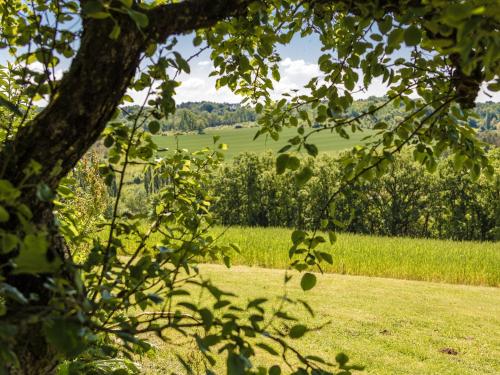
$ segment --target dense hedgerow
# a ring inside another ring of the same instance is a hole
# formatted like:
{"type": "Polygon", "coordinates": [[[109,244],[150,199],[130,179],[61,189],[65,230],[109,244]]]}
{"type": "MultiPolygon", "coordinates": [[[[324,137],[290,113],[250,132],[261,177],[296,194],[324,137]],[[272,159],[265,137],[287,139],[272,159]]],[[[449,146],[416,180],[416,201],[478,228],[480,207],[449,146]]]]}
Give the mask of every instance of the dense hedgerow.
{"type": "MultiPolygon", "coordinates": [[[[483,176],[475,180],[465,173],[454,170],[454,160],[450,158],[443,159],[433,174],[417,163],[413,162],[410,155],[402,155],[388,174],[369,183],[353,183],[335,200],[337,225],[332,223],[333,229],[359,233],[382,235],[442,238],[462,240],[498,240],[500,206],[498,177],[489,180],[483,176]],[[339,224],[351,220],[344,228],[339,224]]],[[[340,177],[339,167],[334,157],[324,155],[307,161],[314,171],[314,176],[305,186],[298,186],[290,172],[279,176],[276,172],[274,155],[268,154],[259,155],[248,153],[239,156],[232,162],[222,167],[213,185],[218,201],[213,208],[223,224],[253,226],[281,226],[311,229],[316,225],[321,211],[337,188],[340,177]]],[[[490,152],[491,159],[495,162],[497,172],[500,159],[498,149],[490,152]]]]}

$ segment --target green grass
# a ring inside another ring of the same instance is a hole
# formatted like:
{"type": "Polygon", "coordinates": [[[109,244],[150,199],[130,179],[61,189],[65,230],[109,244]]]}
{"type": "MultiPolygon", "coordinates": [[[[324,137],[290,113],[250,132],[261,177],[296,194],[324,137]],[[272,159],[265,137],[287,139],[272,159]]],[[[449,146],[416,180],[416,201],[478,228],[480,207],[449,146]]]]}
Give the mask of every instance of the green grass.
{"type": "MultiPolygon", "coordinates": [[[[154,140],[160,148],[165,148],[176,149],[178,140],[179,148],[185,148],[191,151],[199,150],[205,147],[213,145],[213,136],[220,136],[220,142],[228,144],[229,148],[226,153],[226,159],[229,160],[241,152],[253,152],[258,153],[269,150],[276,151],[283,147],[286,143],[288,139],[297,135],[296,128],[286,128],[282,130],[279,141],[273,141],[270,137],[262,136],[253,142],[254,135],[257,133],[258,127],[237,129],[231,128],[215,130],[207,129],[205,134],[189,134],[177,136],[153,136],[154,140]]],[[[329,153],[344,150],[360,144],[363,137],[373,134],[373,131],[367,130],[363,132],[358,132],[351,135],[350,139],[346,139],[342,138],[338,135],[325,132],[316,134],[311,137],[311,141],[317,145],[320,151],[329,153]]]]}
{"type": "MultiPolygon", "coordinates": [[[[344,233],[339,233],[335,245],[321,244],[320,248],[331,253],[333,257],[333,265],[324,263],[322,267],[324,272],[329,273],[382,277],[401,279],[471,285],[500,286],[500,242],[474,242],[393,237],[382,237],[344,233]]],[[[218,240],[219,244],[237,243],[242,251],[231,255],[231,264],[270,268],[285,269],[289,264],[288,251],[291,245],[290,237],[293,229],[281,228],[241,227],[230,227],[218,240]]],[[[124,246],[131,251],[138,240],[136,238],[123,239],[124,246]]],[[[161,239],[161,234],[154,234],[150,240],[152,246],[161,239]]],[[[213,229],[214,237],[221,235],[224,228],[218,227],[213,229]]],[[[104,239],[105,233],[99,235],[104,239]]]]}
{"type": "MultiPolygon", "coordinates": [[[[354,276],[325,274],[318,276],[318,285],[306,294],[299,289],[299,279],[296,275],[289,284],[289,294],[293,297],[305,298],[313,307],[317,315],[313,319],[304,311],[297,309],[294,313],[303,321],[312,326],[329,322],[322,330],[313,332],[292,343],[304,353],[318,355],[332,361],[340,350],[350,356],[352,362],[366,366],[365,374],[417,374],[421,375],[441,374],[500,374],[500,290],[495,288],[477,287],[354,276]],[[457,355],[446,354],[441,351],[447,348],[457,350],[457,355]]],[[[230,270],[214,265],[205,265],[200,268],[204,277],[210,277],[219,287],[237,294],[242,305],[250,298],[265,296],[269,298],[278,297],[282,290],[283,271],[258,268],[234,267],[230,270]]],[[[158,340],[153,341],[157,346],[156,351],[143,360],[145,374],[180,374],[184,372],[175,358],[176,353],[180,354],[202,373],[198,355],[194,349],[195,345],[187,339],[169,336],[174,339],[173,344],[165,344],[158,340]]],[[[277,363],[279,359],[260,353],[254,365],[277,363]]],[[[219,374],[225,374],[223,364],[215,370],[219,374]]]]}
{"type": "MultiPolygon", "coordinates": [[[[322,248],[331,252],[334,260],[333,265],[324,264],[323,270],[327,272],[355,275],[373,276],[463,284],[500,286],[500,243],[484,242],[464,242],[437,240],[371,236],[348,234],[339,234],[335,245],[323,244],[322,248]]],[[[237,243],[241,248],[241,254],[234,254],[232,260],[233,264],[274,268],[285,268],[289,265],[288,250],[291,245],[290,237],[292,230],[281,228],[252,228],[232,227],[224,234],[219,241],[237,243]]]]}

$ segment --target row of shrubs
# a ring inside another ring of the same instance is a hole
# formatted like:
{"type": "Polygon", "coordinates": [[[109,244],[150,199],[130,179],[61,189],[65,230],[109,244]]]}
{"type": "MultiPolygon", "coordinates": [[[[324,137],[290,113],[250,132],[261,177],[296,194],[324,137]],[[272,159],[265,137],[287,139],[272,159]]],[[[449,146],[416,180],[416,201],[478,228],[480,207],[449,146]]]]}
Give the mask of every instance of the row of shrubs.
{"type": "MultiPolygon", "coordinates": [[[[442,159],[435,173],[429,173],[419,164],[413,161],[410,155],[402,155],[387,174],[369,183],[354,183],[335,200],[335,219],[339,222],[352,221],[343,229],[333,223],[328,224],[334,228],[351,232],[377,235],[443,238],[459,240],[497,240],[500,234],[500,188],[499,177],[500,153],[499,149],[489,152],[497,173],[496,177],[489,180],[484,176],[474,181],[466,172],[454,170],[452,158],[442,159]]],[[[213,182],[213,188],[217,201],[213,208],[225,225],[265,226],[281,226],[310,229],[316,226],[321,217],[321,211],[334,191],[338,189],[340,172],[333,157],[323,156],[307,161],[314,171],[314,176],[305,186],[298,186],[290,172],[278,176],[275,167],[275,155],[246,153],[239,156],[222,167],[213,182]]]]}
{"type": "MultiPolygon", "coordinates": [[[[452,157],[441,159],[435,173],[429,173],[408,154],[401,155],[387,174],[369,183],[354,183],[335,199],[335,222],[329,222],[330,229],[377,235],[419,237],[464,240],[500,240],[500,148],[490,151],[490,159],[495,168],[496,174],[492,180],[482,175],[478,180],[472,179],[466,172],[454,170],[452,157]],[[346,227],[340,227],[337,222],[349,222],[346,227]]],[[[297,184],[291,172],[277,175],[275,165],[276,155],[245,153],[222,165],[212,180],[211,186],[215,199],[212,208],[224,225],[287,227],[305,229],[314,229],[321,218],[321,212],[339,185],[340,171],[334,157],[325,155],[305,160],[314,171],[314,177],[302,187],[297,184]]],[[[169,183],[161,177],[147,173],[130,181],[122,192],[122,210],[133,215],[150,216],[157,198],[154,192],[169,183]]],[[[109,208],[103,211],[107,214],[112,210],[111,197],[103,204],[109,208]]],[[[112,186],[108,191],[112,194],[115,190],[112,186]]]]}

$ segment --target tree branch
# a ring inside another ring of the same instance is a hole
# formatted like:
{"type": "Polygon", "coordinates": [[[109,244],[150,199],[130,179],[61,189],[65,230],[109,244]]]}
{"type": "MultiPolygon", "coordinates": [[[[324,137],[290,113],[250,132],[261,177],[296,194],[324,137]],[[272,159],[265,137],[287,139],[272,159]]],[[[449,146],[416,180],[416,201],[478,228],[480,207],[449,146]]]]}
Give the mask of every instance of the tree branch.
{"type": "Polygon", "coordinates": [[[148,16],[150,23],[150,27],[148,33],[152,39],[160,43],[164,41],[168,36],[173,35],[187,33],[195,30],[207,28],[214,26],[219,21],[232,17],[237,17],[245,15],[247,11],[247,7],[252,3],[261,1],[259,0],[187,0],[180,3],[168,4],[159,6],[149,11],[148,16]]]}
{"type": "Polygon", "coordinates": [[[71,170],[85,153],[97,140],[112,116],[136,71],[140,61],[140,57],[152,40],[162,43],[169,35],[181,34],[201,28],[211,27],[220,20],[245,14],[247,7],[253,0],[194,0],[159,6],[147,12],[151,27],[145,33],[140,31],[128,15],[115,15],[121,27],[121,35],[116,41],[108,37],[114,24],[108,20],[83,19],[84,30],[79,50],[68,71],[61,80],[59,88],[48,105],[31,123],[19,130],[15,139],[6,145],[0,153],[0,165],[4,166],[4,174],[0,177],[10,180],[14,185],[18,185],[25,179],[25,170],[33,160],[41,164],[41,172],[36,176],[31,176],[30,185],[34,187],[24,190],[23,200],[31,205],[35,200],[36,183],[43,182],[55,190],[61,178],[71,170]]]}

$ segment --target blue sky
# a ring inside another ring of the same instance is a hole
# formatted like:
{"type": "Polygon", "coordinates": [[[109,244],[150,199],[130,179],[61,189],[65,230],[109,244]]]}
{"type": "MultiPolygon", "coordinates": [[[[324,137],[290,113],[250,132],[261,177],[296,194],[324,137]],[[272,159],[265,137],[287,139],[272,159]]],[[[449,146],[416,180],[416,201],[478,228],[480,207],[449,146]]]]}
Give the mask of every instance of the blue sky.
{"type": "MultiPolygon", "coordinates": [[[[317,64],[318,59],[322,54],[320,42],[316,37],[311,36],[304,38],[295,37],[289,45],[277,47],[282,59],[280,67],[281,80],[275,84],[274,98],[279,98],[281,93],[294,89],[301,89],[311,78],[320,74],[319,68],[317,64]]],[[[208,100],[228,102],[239,102],[242,98],[235,95],[226,88],[215,90],[215,77],[208,77],[213,68],[209,58],[210,51],[206,51],[197,58],[191,61],[191,74],[185,74],[180,77],[182,82],[181,86],[177,90],[177,102],[208,100]]],[[[185,57],[193,54],[197,50],[193,49],[190,36],[180,37],[177,48],[185,57]]],[[[372,95],[380,96],[385,93],[385,89],[379,84],[375,84],[365,93],[356,94],[355,97],[362,98],[372,95]]]]}
{"type": "MultiPolygon", "coordinates": [[[[275,84],[274,97],[279,98],[282,93],[294,89],[300,90],[312,77],[321,74],[316,62],[322,53],[320,41],[314,35],[305,38],[295,37],[289,45],[279,47],[278,51],[282,58],[280,65],[281,80],[275,84]]],[[[210,52],[206,51],[190,62],[191,74],[184,74],[180,75],[181,86],[177,89],[176,101],[180,103],[188,101],[208,101],[236,103],[241,101],[241,97],[234,95],[227,87],[216,91],[215,84],[215,77],[208,77],[213,68],[209,56],[210,52]]],[[[178,37],[178,43],[175,49],[186,58],[192,55],[199,50],[192,45],[192,35],[178,37]]],[[[381,96],[385,94],[386,88],[379,80],[375,80],[367,90],[353,95],[357,100],[371,96],[381,96]]],[[[500,103],[500,93],[495,93],[491,99],[483,92],[478,96],[478,101],[482,102],[490,100],[500,103]]],[[[141,104],[144,99],[145,93],[129,92],[136,103],[141,104]]],[[[68,67],[68,61],[62,63],[56,73],[59,78],[68,67]]],[[[7,55],[5,50],[0,50],[0,63],[5,62],[7,55]]],[[[398,54],[402,57],[409,56],[409,50],[401,50],[398,54]]]]}
{"type": "MultiPolygon", "coordinates": [[[[278,51],[282,58],[280,65],[281,80],[275,84],[274,98],[279,98],[280,94],[291,89],[301,89],[312,77],[321,74],[316,62],[322,53],[320,41],[314,35],[306,38],[295,37],[288,45],[279,47],[278,51]]],[[[179,77],[182,83],[177,90],[176,102],[196,101],[207,100],[221,102],[239,102],[242,98],[235,95],[226,88],[215,90],[215,77],[208,77],[213,68],[209,58],[210,51],[206,51],[191,61],[191,75],[184,74],[179,77]]],[[[370,96],[381,96],[385,94],[386,88],[379,80],[375,80],[371,86],[364,92],[353,94],[356,99],[366,98],[370,96]]],[[[179,42],[176,48],[185,57],[189,57],[197,51],[192,45],[192,36],[179,37],[179,42]]],[[[500,102],[500,93],[496,93],[491,99],[483,92],[478,96],[478,101],[482,102],[490,100],[500,102]]],[[[403,49],[398,53],[399,57],[409,57],[409,49],[403,49]]],[[[139,94],[133,92],[132,96],[138,101],[143,96],[139,94]]]]}

